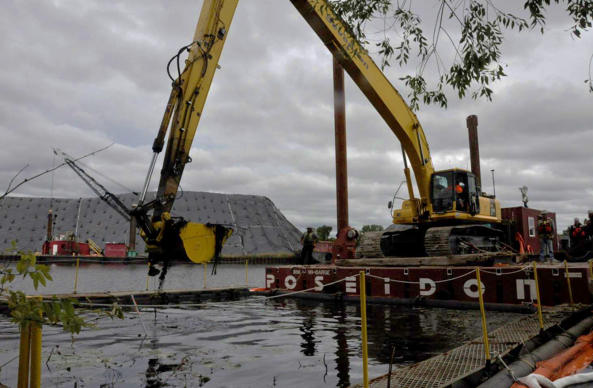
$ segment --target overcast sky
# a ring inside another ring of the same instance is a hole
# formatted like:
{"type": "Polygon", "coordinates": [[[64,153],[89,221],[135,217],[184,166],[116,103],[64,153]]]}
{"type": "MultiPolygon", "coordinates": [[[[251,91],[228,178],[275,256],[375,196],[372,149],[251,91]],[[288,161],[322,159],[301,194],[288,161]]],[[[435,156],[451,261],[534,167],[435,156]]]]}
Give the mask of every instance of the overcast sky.
{"type": "MultiPolygon", "coordinates": [[[[88,164],[127,186],[140,190],[151,155],[151,148],[171,89],[165,66],[171,56],[191,41],[201,6],[200,0],[3,0],[0,15],[0,132],[3,148],[0,157],[0,185],[4,188],[20,168],[29,163],[23,178],[52,167],[54,157],[50,147],[58,147],[77,157],[114,142],[113,148],[86,160],[88,164]]],[[[332,73],[331,55],[288,0],[242,0],[238,7],[191,154],[194,162],[186,167],[182,185],[185,190],[268,196],[297,227],[336,225],[332,73]]],[[[551,6],[547,33],[508,33],[503,49],[507,77],[495,87],[494,102],[457,99],[451,94],[448,109],[422,106],[418,116],[426,132],[436,169],[468,168],[469,153],[465,117],[478,114],[484,190],[492,193],[490,170],[496,170],[496,193],[503,207],[521,206],[520,186],[529,186],[530,207],[558,212],[559,227],[564,228],[577,216],[582,220],[593,205],[593,96],[584,84],[593,50],[593,32],[576,41],[565,31],[572,23],[561,6],[551,6]]],[[[373,223],[387,226],[391,222],[387,204],[404,177],[399,142],[350,79],[346,83],[350,208],[350,224],[355,227],[373,223]]],[[[54,197],[89,197],[94,194],[67,167],[54,173],[54,197]]],[[[30,196],[51,196],[52,176],[48,175],[23,186],[14,194],[30,196]]],[[[414,72],[415,63],[406,68],[392,67],[385,72],[404,97],[409,93],[398,78],[414,72]]],[[[430,35],[437,2],[424,1],[419,9],[430,35]]],[[[452,60],[452,50],[443,42],[440,50],[446,62],[452,60]]],[[[107,187],[117,193],[122,191],[106,182],[107,187]]],[[[435,76],[434,69],[428,68],[427,77],[435,76]]],[[[158,182],[157,167],[153,187],[158,182]]]]}

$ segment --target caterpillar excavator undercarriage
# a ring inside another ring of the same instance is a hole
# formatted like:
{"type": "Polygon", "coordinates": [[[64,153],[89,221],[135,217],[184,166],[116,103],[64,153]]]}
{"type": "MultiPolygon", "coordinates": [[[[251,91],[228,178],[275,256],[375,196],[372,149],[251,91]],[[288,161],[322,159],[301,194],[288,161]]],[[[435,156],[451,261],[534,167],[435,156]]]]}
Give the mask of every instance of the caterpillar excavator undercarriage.
{"type": "Polygon", "coordinates": [[[485,225],[456,225],[458,226],[434,227],[427,228],[411,226],[406,228],[392,229],[384,231],[367,233],[362,236],[356,254],[357,258],[413,257],[419,257],[428,256],[432,257],[500,252],[501,247],[502,231],[485,225]]]}

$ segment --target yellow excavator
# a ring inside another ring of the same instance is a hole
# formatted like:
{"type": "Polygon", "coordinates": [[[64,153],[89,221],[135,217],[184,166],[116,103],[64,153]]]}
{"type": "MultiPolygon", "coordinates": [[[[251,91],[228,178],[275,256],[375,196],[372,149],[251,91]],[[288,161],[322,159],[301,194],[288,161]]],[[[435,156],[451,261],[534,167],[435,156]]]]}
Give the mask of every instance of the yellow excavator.
{"type": "MultiPolygon", "coordinates": [[[[295,7],[380,114],[401,143],[409,198],[403,201],[401,209],[392,210],[393,220],[399,227],[381,234],[378,243],[384,256],[436,256],[496,250],[499,231],[493,227],[501,221],[500,203],[493,197],[483,195],[474,174],[461,168],[435,172],[425,134],[416,116],[359,42],[349,33],[350,29],[334,12],[327,0],[290,0],[295,7]],[[418,195],[415,194],[408,159],[417,184],[418,195]]],[[[232,230],[223,225],[210,225],[196,224],[173,218],[170,213],[185,166],[191,160],[189,153],[233,18],[239,0],[204,0],[194,39],[189,45],[182,47],[169,62],[168,70],[172,83],[172,91],[158,135],[153,143],[153,156],[137,208],[131,212],[136,218],[151,255],[165,256],[174,251],[183,252],[194,262],[206,262],[219,252],[232,230]],[[162,151],[167,131],[169,135],[157,196],[153,201],[146,202],[147,191],[158,154],[162,151]],[[182,65],[180,56],[186,52],[190,53],[182,65]]],[[[347,230],[342,235],[348,240],[355,240],[358,235],[347,230]]]]}

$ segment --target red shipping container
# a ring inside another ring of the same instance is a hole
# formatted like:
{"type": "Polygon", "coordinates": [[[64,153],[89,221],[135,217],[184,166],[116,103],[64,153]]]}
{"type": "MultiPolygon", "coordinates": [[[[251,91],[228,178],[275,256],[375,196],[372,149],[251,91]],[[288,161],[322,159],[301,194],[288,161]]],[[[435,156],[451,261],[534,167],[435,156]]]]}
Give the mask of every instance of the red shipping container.
{"type": "Polygon", "coordinates": [[[123,243],[105,243],[104,256],[107,257],[123,258],[127,257],[127,246],[123,243]]]}

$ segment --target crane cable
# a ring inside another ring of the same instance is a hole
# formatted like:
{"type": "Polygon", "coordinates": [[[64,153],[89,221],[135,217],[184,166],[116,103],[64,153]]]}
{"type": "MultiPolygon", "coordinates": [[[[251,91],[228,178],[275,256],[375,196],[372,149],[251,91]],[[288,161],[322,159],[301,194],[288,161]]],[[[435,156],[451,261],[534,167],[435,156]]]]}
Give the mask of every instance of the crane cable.
{"type": "MultiPolygon", "coordinates": [[[[74,164],[82,166],[91,171],[97,174],[128,192],[133,194],[138,195],[139,193],[127,187],[111,178],[97,170],[84,163],[61,150],[56,150],[58,151],[71,160],[74,164]]],[[[53,192],[53,175],[52,177],[52,194],[53,192]]],[[[56,154],[56,152],[53,153],[56,154]]],[[[54,158],[55,160],[55,155],[54,158]]]]}

